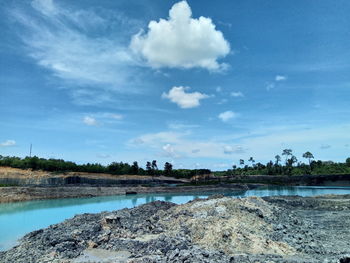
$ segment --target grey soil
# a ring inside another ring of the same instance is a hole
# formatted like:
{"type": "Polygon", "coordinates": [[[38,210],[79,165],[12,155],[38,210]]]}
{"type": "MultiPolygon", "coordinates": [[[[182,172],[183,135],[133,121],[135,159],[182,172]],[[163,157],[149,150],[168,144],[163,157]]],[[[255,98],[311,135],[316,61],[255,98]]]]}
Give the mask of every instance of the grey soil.
{"type": "Polygon", "coordinates": [[[152,193],[178,193],[191,192],[195,193],[212,192],[226,192],[247,190],[252,187],[256,187],[256,185],[226,184],[228,185],[198,186],[124,186],[50,186],[52,187],[45,186],[9,187],[0,187],[0,203],[14,202],[34,200],[54,199],[65,198],[98,197],[99,196],[124,195],[128,192],[132,192],[141,194],[152,193]]]}
{"type": "Polygon", "coordinates": [[[19,245],[6,252],[0,252],[0,263],[58,262],[62,263],[109,262],[127,262],[131,263],[152,262],[294,262],[350,262],[350,195],[345,196],[294,197],[274,197],[258,198],[254,197],[239,199],[215,196],[207,199],[196,200],[182,205],[158,201],[146,204],[135,208],[97,214],[83,214],[47,228],[27,234],[21,241],[19,245]]]}

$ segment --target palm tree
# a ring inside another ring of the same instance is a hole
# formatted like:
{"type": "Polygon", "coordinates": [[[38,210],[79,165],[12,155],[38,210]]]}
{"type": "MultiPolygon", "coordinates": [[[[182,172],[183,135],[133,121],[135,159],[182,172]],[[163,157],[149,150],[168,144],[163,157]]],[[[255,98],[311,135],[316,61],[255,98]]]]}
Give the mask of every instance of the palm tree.
{"type": "Polygon", "coordinates": [[[172,164],[168,162],[166,162],[164,166],[164,171],[165,175],[170,176],[172,172],[172,168],[173,168],[172,164]]]}
{"type": "Polygon", "coordinates": [[[242,167],[244,164],[244,160],[242,159],[240,159],[239,162],[242,167]]]}
{"type": "Polygon", "coordinates": [[[152,173],[154,176],[156,174],[156,170],[158,170],[157,163],[157,161],[155,160],[153,160],[151,165],[152,173]]]}
{"type": "Polygon", "coordinates": [[[282,153],[282,155],[285,155],[286,157],[285,161],[287,165],[287,163],[288,158],[291,154],[292,156],[292,150],[290,149],[284,149],[282,153]]]}
{"type": "Polygon", "coordinates": [[[152,167],[151,162],[147,161],[146,168],[147,174],[150,175],[152,174],[152,167]]]}
{"type": "Polygon", "coordinates": [[[255,162],[255,159],[254,161],[253,157],[250,157],[248,161],[252,163],[252,167],[255,162]]]}
{"type": "Polygon", "coordinates": [[[278,155],[275,156],[276,162],[277,166],[281,160],[281,157],[278,155]]]}
{"type": "Polygon", "coordinates": [[[304,158],[308,159],[309,163],[310,168],[311,166],[311,159],[314,159],[314,157],[312,153],[308,151],[306,152],[301,156],[304,158]]]}

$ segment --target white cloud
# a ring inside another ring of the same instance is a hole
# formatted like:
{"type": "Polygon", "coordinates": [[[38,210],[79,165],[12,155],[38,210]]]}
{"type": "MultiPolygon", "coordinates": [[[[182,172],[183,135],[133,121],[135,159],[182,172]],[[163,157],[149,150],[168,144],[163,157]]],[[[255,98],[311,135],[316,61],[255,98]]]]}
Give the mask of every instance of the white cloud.
{"type": "Polygon", "coordinates": [[[0,144],[1,147],[6,147],[15,146],[16,145],[16,141],[14,140],[7,140],[1,143],[0,144]]]}
{"type": "Polygon", "coordinates": [[[169,16],[168,20],[162,19],[158,21],[151,21],[148,26],[148,33],[141,32],[133,36],[130,46],[135,53],[143,56],[151,67],[156,68],[166,67],[175,68],[188,68],[199,67],[215,71],[227,67],[227,65],[218,63],[217,59],[224,57],[230,52],[230,45],[225,39],[221,31],[218,31],[210,18],[200,16],[198,19],[192,18],[192,12],[190,7],[186,1],[182,1],[173,5],[169,12],[169,16]]]}
{"type": "Polygon", "coordinates": [[[220,113],[218,116],[219,120],[220,119],[224,122],[230,121],[229,120],[234,118],[238,116],[238,114],[232,111],[227,111],[220,113]]]}
{"type": "Polygon", "coordinates": [[[266,90],[268,91],[275,88],[275,83],[267,83],[266,86],[266,90]]]}
{"type": "Polygon", "coordinates": [[[96,126],[98,123],[96,119],[92,117],[88,116],[85,116],[83,119],[83,123],[89,126],[96,126]]]}
{"type": "Polygon", "coordinates": [[[169,144],[165,149],[170,152],[174,152],[182,158],[219,158],[224,162],[238,161],[240,159],[248,160],[251,155],[258,162],[266,162],[274,159],[275,154],[281,154],[282,150],[286,148],[291,148],[299,160],[305,151],[310,151],[314,154],[316,159],[342,161],[348,157],[348,148],[344,147],[344,142],[350,141],[350,135],[348,132],[350,125],[347,124],[323,128],[317,127],[306,127],[302,125],[280,126],[265,127],[261,128],[253,127],[251,131],[238,134],[227,134],[226,136],[219,133],[214,137],[205,137],[203,131],[199,130],[194,133],[162,132],[142,135],[136,138],[131,141],[133,146],[139,148],[138,151],[148,151],[151,155],[153,150],[157,153],[164,151],[163,147],[169,144]],[[329,143],[336,151],[320,150],[320,145],[325,142],[329,143]]]}
{"type": "Polygon", "coordinates": [[[232,92],[229,94],[233,97],[244,97],[244,94],[242,92],[238,91],[239,92],[232,92]]]}
{"type": "Polygon", "coordinates": [[[284,81],[288,78],[286,76],[280,75],[276,75],[275,80],[275,81],[279,82],[277,81],[284,81]]]}
{"type": "Polygon", "coordinates": [[[188,124],[177,121],[173,121],[173,122],[168,123],[168,125],[167,125],[169,129],[174,130],[186,130],[201,127],[198,125],[192,124],[188,124]]]}
{"type": "Polygon", "coordinates": [[[120,114],[116,113],[104,112],[96,112],[98,113],[88,114],[83,117],[83,123],[89,126],[95,126],[100,125],[98,126],[105,125],[111,125],[120,123],[124,118],[124,116],[120,114]]]}
{"type": "Polygon", "coordinates": [[[107,159],[111,157],[111,155],[103,153],[98,153],[96,156],[99,158],[103,159],[107,159]]]}
{"type": "Polygon", "coordinates": [[[242,146],[236,146],[234,147],[229,145],[225,145],[223,148],[223,152],[226,154],[240,153],[244,153],[245,152],[242,146]]]}
{"type": "Polygon", "coordinates": [[[224,99],[226,98],[222,99],[218,102],[216,103],[219,105],[220,105],[224,104],[228,102],[228,99],[224,99]]]}
{"type": "Polygon", "coordinates": [[[215,87],[217,88],[215,89],[217,93],[223,92],[222,91],[222,87],[218,86],[219,87],[215,87]]]}
{"type": "Polygon", "coordinates": [[[165,157],[178,158],[181,156],[177,153],[176,152],[174,148],[171,144],[167,144],[162,147],[163,152],[163,156],[165,157]]]}
{"type": "Polygon", "coordinates": [[[190,89],[188,88],[190,87],[185,87],[179,86],[181,87],[173,87],[168,93],[164,93],[162,94],[162,98],[164,98],[168,99],[172,102],[177,104],[179,107],[184,109],[198,107],[200,104],[200,100],[203,99],[208,98],[209,96],[205,94],[203,94],[199,92],[194,92],[190,93],[190,92],[186,93],[186,90],[190,89]]]}
{"type": "Polygon", "coordinates": [[[120,44],[122,32],[121,24],[126,24],[129,30],[135,26],[124,17],[115,12],[100,9],[78,10],[51,0],[36,0],[32,2],[32,9],[16,9],[11,12],[17,23],[21,26],[20,37],[25,45],[27,53],[38,65],[50,71],[52,75],[64,81],[62,86],[71,88],[75,90],[85,87],[101,88],[110,90],[127,92],[130,91],[130,87],[124,87],[130,82],[134,72],[132,68],[135,63],[128,48],[120,44]],[[102,36],[95,33],[110,30],[110,27],[115,27],[119,23],[119,36],[111,34],[102,36]]]}
{"type": "Polygon", "coordinates": [[[188,133],[170,132],[161,132],[157,133],[145,134],[136,138],[131,140],[130,143],[133,145],[139,145],[143,144],[146,145],[165,144],[175,144],[179,142],[181,138],[187,134],[188,133]]]}
{"type": "Polygon", "coordinates": [[[245,152],[242,146],[229,146],[229,144],[224,141],[210,138],[199,140],[197,138],[191,138],[193,134],[190,132],[174,132],[166,131],[157,133],[145,134],[135,138],[128,142],[132,147],[145,147],[146,151],[154,150],[156,153],[161,151],[161,156],[175,158],[217,158],[230,159],[237,154],[240,155],[245,152]],[[226,153],[223,151],[226,150],[226,153]]]}
{"type": "Polygon", "coordinates": [[[109,117],[112,119],[117,120],[121,120],[125,117],[124,116],[120,114],[116,114],[113,113],[109,114],[109,117]]]}
{"type": "Polygon", "coordinates": [[[226,146],[225,144],[224,149],[224,153],[226,154],[230,154],[234,152],[234,150],[232,146],[226,146]]]}

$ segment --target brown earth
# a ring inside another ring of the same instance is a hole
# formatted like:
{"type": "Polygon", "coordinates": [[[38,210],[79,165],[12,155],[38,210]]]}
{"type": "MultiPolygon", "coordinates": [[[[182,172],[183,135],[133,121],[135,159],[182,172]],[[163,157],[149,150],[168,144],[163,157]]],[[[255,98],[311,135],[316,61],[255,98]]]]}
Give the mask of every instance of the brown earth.
{"type": "MultiPolygon", "coordinates": [[[[77,176],[89,178],[94,179],[113,179],[128,180],[132,179],[139,180],[151,180],[154,178],[150,176],[132,175],[115,175],[103,173],[95,173],[77,172],[73,172],[57,173],[38,170],[33,171],[32,169],[21,169],[9,167],[0,167],[0,178],[17,178],[26,179],[39,178],[60,177],[64,178],[68,177],[77,176]]],[[[174,178],[161,176],[156,179],[166,179],[179,180],[179,182],[188,181],[181,179],[181,180],[174,178]]]]}

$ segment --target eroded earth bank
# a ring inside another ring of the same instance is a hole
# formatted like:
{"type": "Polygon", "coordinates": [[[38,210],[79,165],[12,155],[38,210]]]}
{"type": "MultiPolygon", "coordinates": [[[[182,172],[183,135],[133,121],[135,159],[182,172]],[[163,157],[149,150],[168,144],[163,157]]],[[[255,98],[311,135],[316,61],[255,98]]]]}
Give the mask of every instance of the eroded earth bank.
{"type": "Polygon", "coordinates": [[[152,262],[342,262],[350,262],[350,195],[345,196],[295,197],[276,197],[236,199],[216,196],[206,199],[197,200],[181,205],[158,201],[146,204],[135,208],[97,214],[83,214],[45,229],[27,234],[17,247],[5,252],[0,252],[0,262],[8,263],[23,262],[70,262],[74,263],[91,262],[127,262],[131,263],[152,262]]]}

